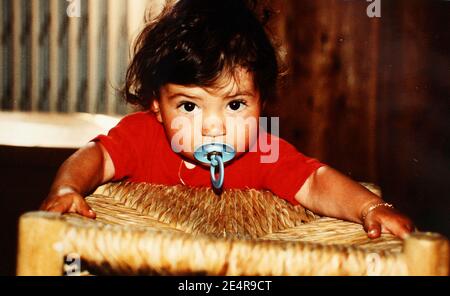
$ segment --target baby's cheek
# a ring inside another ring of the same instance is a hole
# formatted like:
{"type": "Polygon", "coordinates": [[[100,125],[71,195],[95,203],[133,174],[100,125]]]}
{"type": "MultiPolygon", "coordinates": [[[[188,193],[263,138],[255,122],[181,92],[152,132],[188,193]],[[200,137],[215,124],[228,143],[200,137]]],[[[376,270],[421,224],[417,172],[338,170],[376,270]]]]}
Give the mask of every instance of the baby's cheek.
{"type": "Polygon", "coordinates": [[[183,152],[193,152],[194,142],[194,138],[190,130],[182,129],[178,129],[180,130],[172,130],[169,135],[170,143],[171,147],[173,151],[178,153],[183,152]]]}
{"type": "Polygon", "coordinates": [[[257,139],[257,129],[252,128],[248,127],[242,127],[239,129],[237,129],[237,132],[231,135],[226,139],[230,138],[227,142],[233,146],[237,152],[243,152],[248,151],[251,146],[257,139]]]}

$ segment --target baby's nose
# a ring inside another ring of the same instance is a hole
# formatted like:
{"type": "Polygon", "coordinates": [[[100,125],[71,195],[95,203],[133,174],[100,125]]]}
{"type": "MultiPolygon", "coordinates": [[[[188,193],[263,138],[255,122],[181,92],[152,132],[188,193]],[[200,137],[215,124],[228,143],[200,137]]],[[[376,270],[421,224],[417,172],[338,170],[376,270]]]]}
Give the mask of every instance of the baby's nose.
{"type": "Polygon", "coordinates": [[[205,136],[214,137],[226,135],[226,128],[224,122],[224,120],[216,116],[212,116],[205,118],[205,119],[202,124],[202,135],[205,136]]]}

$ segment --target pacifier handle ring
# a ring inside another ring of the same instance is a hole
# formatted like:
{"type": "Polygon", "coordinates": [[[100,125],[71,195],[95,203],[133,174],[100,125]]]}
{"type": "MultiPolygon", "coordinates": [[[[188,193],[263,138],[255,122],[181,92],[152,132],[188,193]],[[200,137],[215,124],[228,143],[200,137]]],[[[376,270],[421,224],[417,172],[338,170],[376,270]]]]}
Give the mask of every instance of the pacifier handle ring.
{"type": "Polygon", "coordinates": [[[222,187],[224,178],[224,164],[221,156],[216,154],[211,156],[211,161],[210,172],[212,185],[217,189],[219,189],[222,187]],[[218,167],[219,171],[219,175],[218,179],[216,179],[215,174],[216,167],[218,167]],[[217,162],[214,166],[213,163],[216,161],[217,162]]]}

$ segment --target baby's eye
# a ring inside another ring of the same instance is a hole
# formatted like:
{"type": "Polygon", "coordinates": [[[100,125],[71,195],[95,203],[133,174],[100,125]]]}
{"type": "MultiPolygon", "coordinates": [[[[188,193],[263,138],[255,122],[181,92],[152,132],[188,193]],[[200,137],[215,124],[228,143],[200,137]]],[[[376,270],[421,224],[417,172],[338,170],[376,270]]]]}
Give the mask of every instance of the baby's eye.
{"type": "Polygon", "coordinates": [[[227,107],[229,110],[234,111],[239,111],[243,110],[247,106],[245,102],[245,101],[240,100],[236,100],[231,102],[230,102],[227,107]]]}
{"type": "Polygon", "coordinates": [[[190,102],[184,102],[180,104],[179,104],[177,108],[181,110],[182,112],[189,113],[194,113],[198,110],[198,106],[194,103],[190,102]]]}

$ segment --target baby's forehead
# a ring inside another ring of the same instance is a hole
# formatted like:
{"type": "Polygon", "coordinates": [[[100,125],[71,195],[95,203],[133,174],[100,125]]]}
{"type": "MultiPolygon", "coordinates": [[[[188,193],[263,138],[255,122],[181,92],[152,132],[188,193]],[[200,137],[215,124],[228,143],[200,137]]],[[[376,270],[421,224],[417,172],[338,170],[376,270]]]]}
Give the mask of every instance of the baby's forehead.
{"type": "Polygon", "coordinates": [[[253,72],[248,71],[244,69],[238,69],[233,72],[229,73],[230,72],[223,73],[216,79],[212,85],[204,87],[206,91],[225,96],[236,93],[244,93],[242,92],[250,93],[254,93],[256,92],[254,80],[254,76],[253,72]]]}
{"type": "Polygon", "coordinates": [[[184,92],[191,93],[194,95],[199,92],[205,92],[211,95],[225,97],[235,96],[236,94],[242,95],[255,96],[259,93],[255,86],[253,73],[244,69],[237,69],[233,72],[222,72],[220,76],[209,85],[201,85],[197,84],[185,85],[172,84],[170,83],[163,86],[163,92],[169,93],[184,92]]]}

